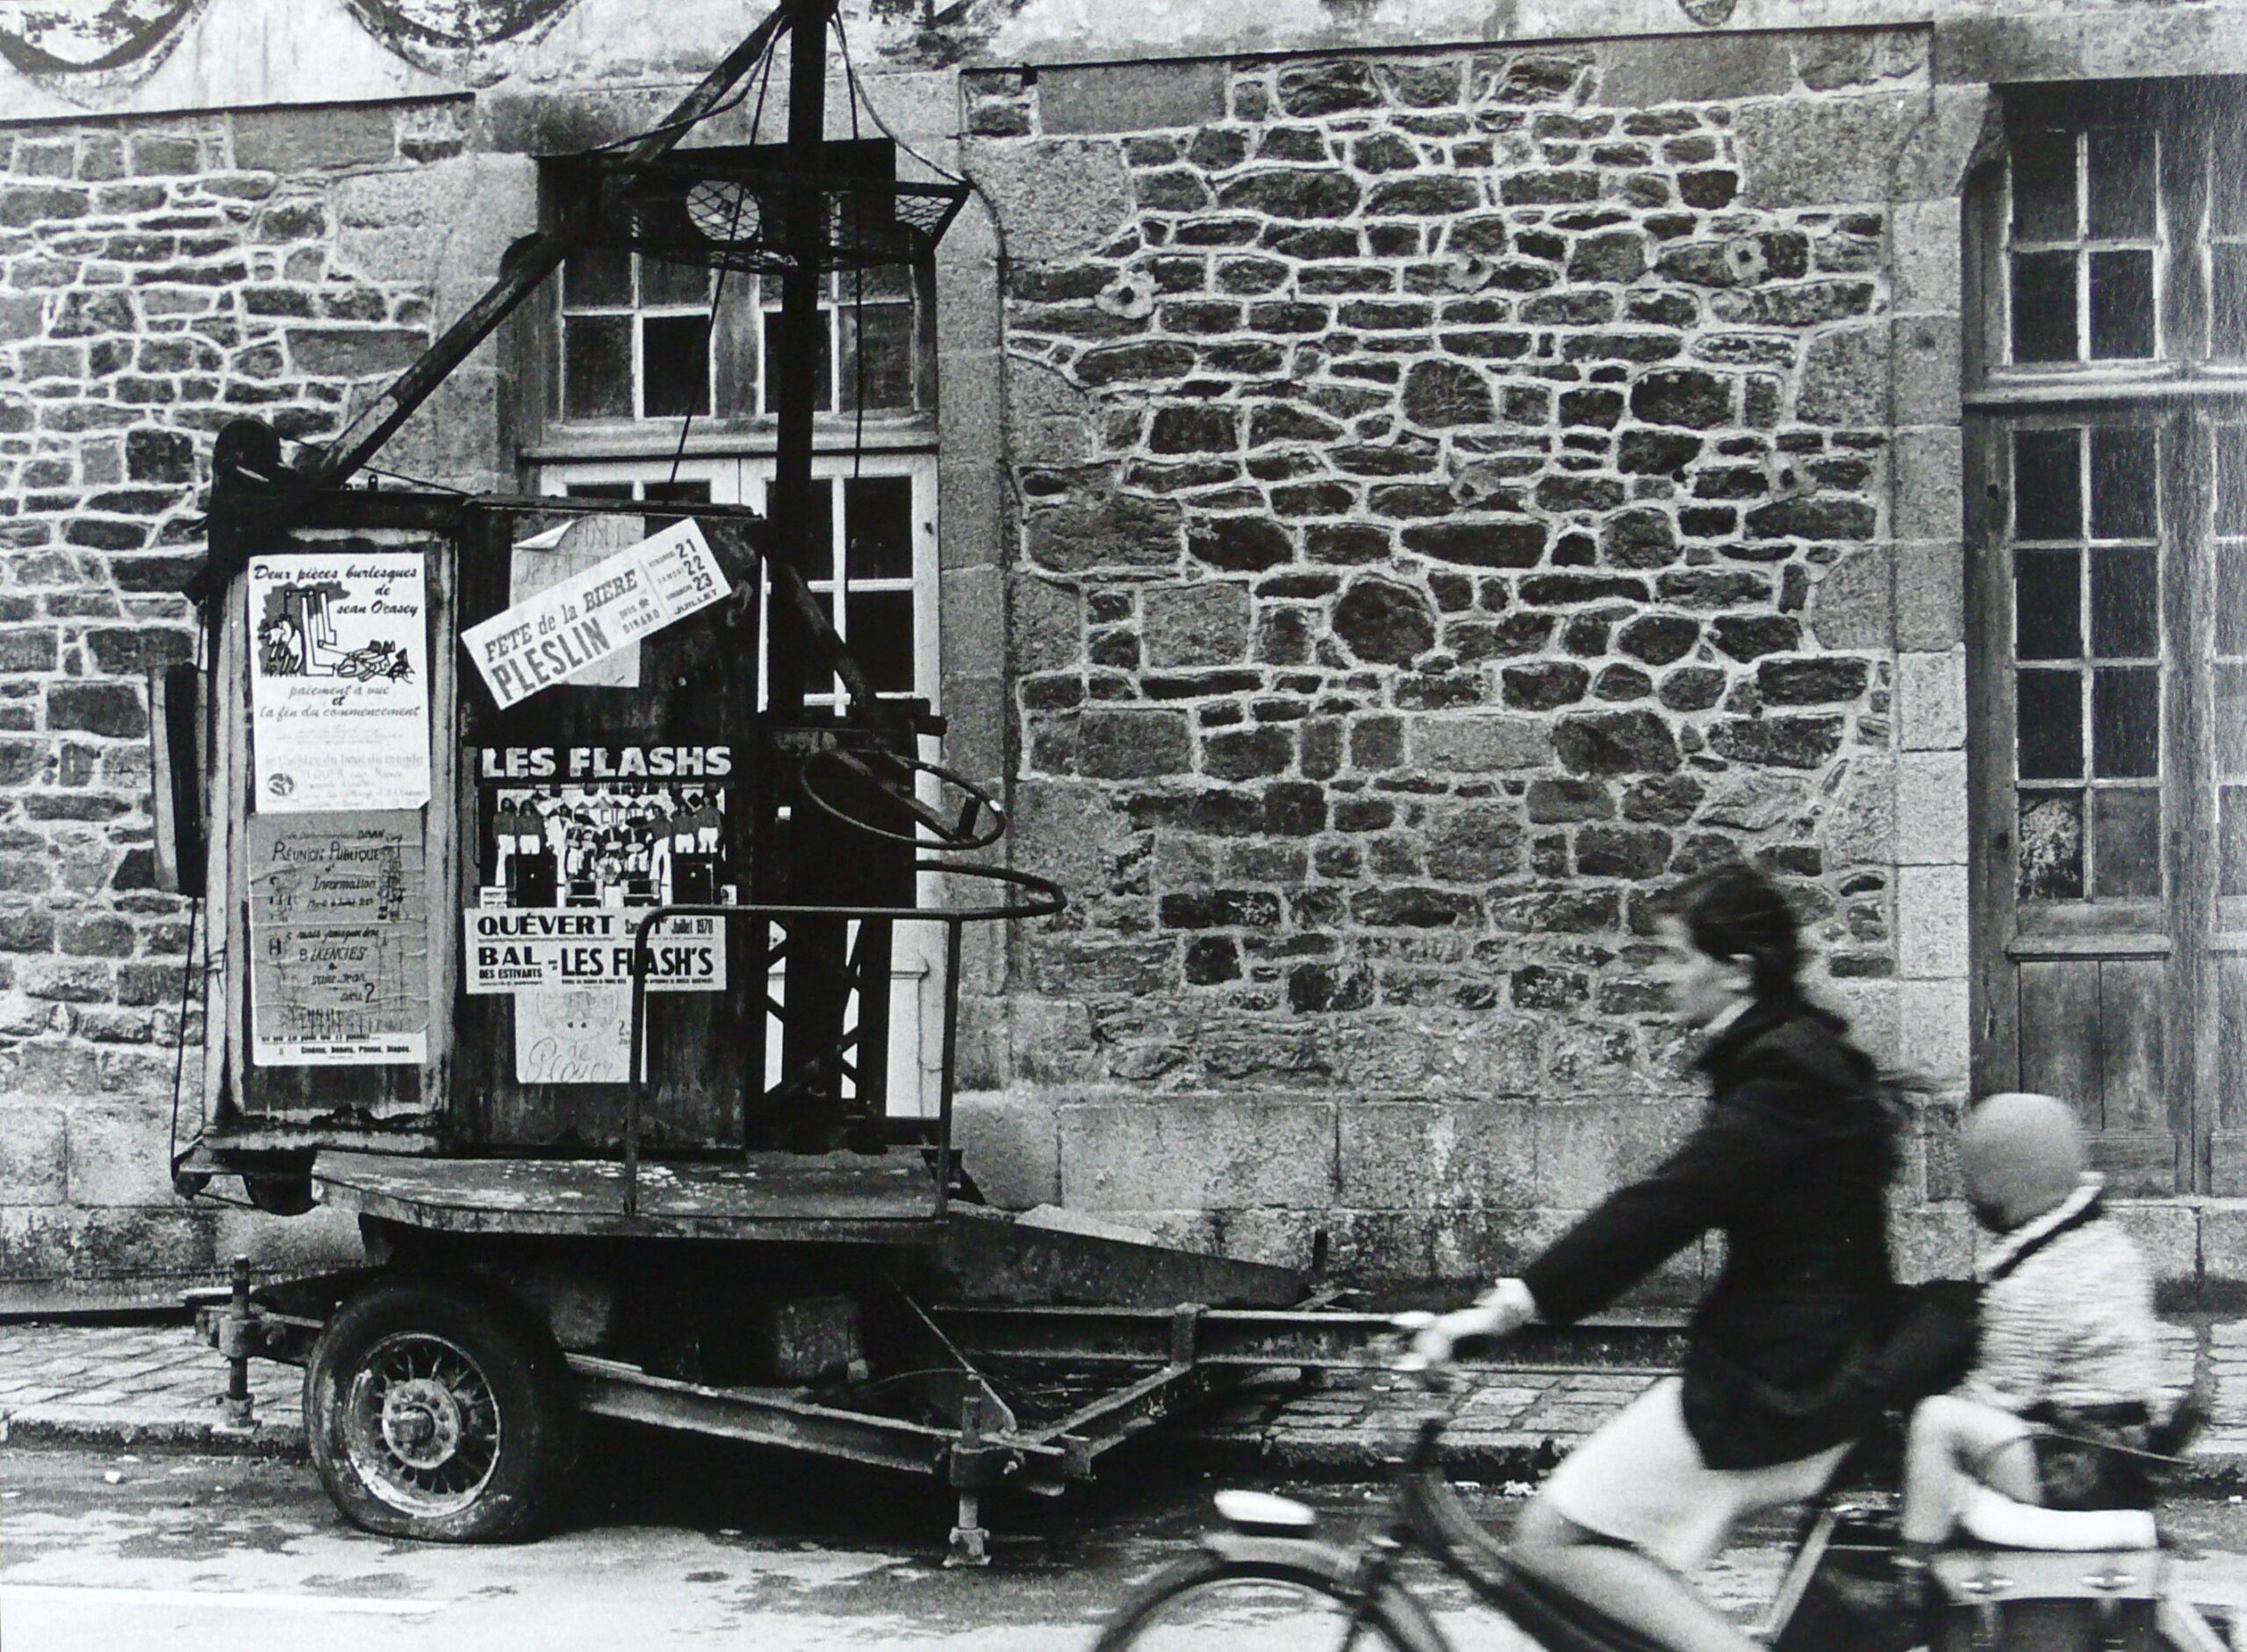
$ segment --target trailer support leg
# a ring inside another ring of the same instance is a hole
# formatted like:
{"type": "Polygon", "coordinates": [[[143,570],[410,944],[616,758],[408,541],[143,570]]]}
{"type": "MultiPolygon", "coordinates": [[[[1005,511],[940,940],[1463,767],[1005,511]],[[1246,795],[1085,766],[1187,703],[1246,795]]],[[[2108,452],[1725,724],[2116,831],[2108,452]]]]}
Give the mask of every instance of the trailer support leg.
{"type": "Polygon", "coordinates": [[[224,1401],[226,1429],[245,1431],[255,1429],[255,1422],[248,1379],[253,1323],[250,1299],[251,1273],[248,1257],[239,1255],[233,1259],[230,1273],[231,1298],[220,1326],[219,1348],[229,1364],[224,1401]]]}
{"type": "Polygon", "coordinates": [[[958,1494],[957,1522],[949,1533],[949,1551],[944,1563],[947,1568],[980,1568],[989,1564],[987,1529],[980,1524],[980,1492],[962,1491],[958,1494]]]}
{"type": "Polygon", "coordinates": [[[986,1403],[980,1395],[970,1393],[961,1398],[959,1436],[951,1454],[951,1480],[958,1493],[957,1520],[950,1533],[946,1568],[980,1567],[989,1564],[987,1531],[980,1519],[980,1496],[993,1467],[992,1452],[986,1440],[986,1403]]]}

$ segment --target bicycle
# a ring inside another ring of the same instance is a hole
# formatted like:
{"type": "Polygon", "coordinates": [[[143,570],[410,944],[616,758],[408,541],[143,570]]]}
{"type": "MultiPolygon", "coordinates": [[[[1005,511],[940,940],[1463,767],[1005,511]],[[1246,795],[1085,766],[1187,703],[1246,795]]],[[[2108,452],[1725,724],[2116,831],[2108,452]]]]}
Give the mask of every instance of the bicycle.
{"type": "MultiPolygon", "coordinates": [[[[1390,1508],[1352,1548],[1323,1540],[1313,1509],[1265,1491],[1227,1490],[1216,1494],[1220,1528],[1204,1533],[1199,1549],[1136,1588],[1102,1629],[1092,1652],[1164,1652],[1174,1644],[1207,1648],[1222,1635],[1228,1652],[1348,1652],[1366,1642],[1400,1652],[1451,1652],[1448,1639],[1400,1575],[1401,1562],[1415,1550],[1439,1562],[1540,1652],[1669,1652],[1523,1571],[1473,1517],[1440,1469],[1439,1441],[1471,1390],[1454,1383],[1455,1399],[1420,1419],[1396,1468],[1390,1508]],[[1313,1640],[1305,1612],[1322,1610],[1328,1634],[1313,1640]]],[[[1937,1652],[2014,1645],[2053,1649],[2114,1646],[2148,1652],[2229,1652],[2229,1625],[2169,1596],[2160,1562],[2128,1573],[2111,1556],[1960,1548],[1944,1582],[1978,1606],[1956,1614],[1932,1638],[1937,1652]],[[2000,1627],[1999,1608],[2019,1614],[2026,1631],[2000,1627]]],[[[1874,1439],[1853,1454],[1804,1519],[1777,1598],[1757,1635],[1777,1652],[1895,1652],[1928,1641],[1915,1634],[1916,1615],[1899,1612],[1887,1559],[1896,1546],[1895,1496],[1863,1478],[1892,1469],[1893,1440],[1874,1439]]],[[[1397,1361],[1391,1370],[1434,1380],[1397,1361]]]]}

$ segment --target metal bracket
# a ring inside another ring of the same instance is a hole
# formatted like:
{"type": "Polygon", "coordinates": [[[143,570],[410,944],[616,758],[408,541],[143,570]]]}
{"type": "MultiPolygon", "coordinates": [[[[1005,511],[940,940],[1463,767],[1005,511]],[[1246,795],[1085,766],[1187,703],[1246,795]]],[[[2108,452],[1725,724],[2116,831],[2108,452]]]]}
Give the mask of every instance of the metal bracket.
{"type": "Polygon", "coordinates": [[[1180,1304],[1174,1309],[1171,1320],[1169,1364],[1180,1367],[1189,1367],[1195,1362],[1198,1349],[1200,1321],[1205,1310],[1204,1305],[1197,1303],[1180,1304]]]}

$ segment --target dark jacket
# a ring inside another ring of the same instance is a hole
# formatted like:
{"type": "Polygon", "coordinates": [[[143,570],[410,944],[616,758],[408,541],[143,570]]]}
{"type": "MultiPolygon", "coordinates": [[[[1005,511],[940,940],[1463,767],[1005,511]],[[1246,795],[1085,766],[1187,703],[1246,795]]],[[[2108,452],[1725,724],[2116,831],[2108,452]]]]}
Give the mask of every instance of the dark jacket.
{"type": "Polygon", "coordinates": [[[1867,1390],[1867,1369],[1896,1310],[1888,1251],[1884,1191],[1895,1163],[1894,1129],[1870,1060],[1843,1039],[1841,1023],[1797,1001],[1756,1003],[1713,1040],[1698,1062],[1713,1084],[1712,1104],[1692,1136],[1649,1176],[1617,1192],[1554,1243],[1523,1275],[1544,1319],[1566,1324],[1597,1310],[1708,1230],[1721,1230],[1727,1241],[1723,1270],[1692,1318],[1683,1368],[1685,1421],[1707,1463],[1720,1469],[1762,1466],[1809,1454],[1859,1433],[1878,1405],[1867,1390]]]}

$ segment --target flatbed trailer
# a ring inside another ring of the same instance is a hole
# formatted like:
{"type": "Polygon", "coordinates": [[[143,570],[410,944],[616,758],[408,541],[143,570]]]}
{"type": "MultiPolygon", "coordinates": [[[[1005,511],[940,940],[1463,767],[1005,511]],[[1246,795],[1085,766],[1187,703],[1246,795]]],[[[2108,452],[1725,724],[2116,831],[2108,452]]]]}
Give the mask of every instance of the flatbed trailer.
{"type": "Polygon", "coordinates": [[[1050,1496],[1093,1476],[1105,1453],[1260,1368],[1354,1364],[1385,1317],[1272,1304],[1302,1300],[1303,1281],[1289,1271],[1030,1224],[978,1207],[953,1205],[928,1233],[895,1244],[707,1237],[698,1216],[665,1238],[615,1237],[620,1180],[614,1161],[540,1161],[533,1185],[572,1189],[587,1206],[564,1218],[544,1210],[532,1230],[481,1225],[493,1205],[515,1205],[523,1185],[523,1161],[441,1167],[348,1153],[314,1166],[320,1198],[367,1214],[369,1266],[256,1286],[243,1264],[226,1297],[201,1303],[197,1328],[230,1361],[235,1420],[249,1425],[248,1361],[265,1358],[305,1368],[306,1433],[323,1478],[347,1515],[378,1532],[435,1540],[506,1539],[537,1530],[573,1469],[579,1417],[599,1417],[822,1455],[941,1479],[958,1495],[951,1557],[974,1565],[988,1556],[980,1499],[994,1490],[1050,1496]],[[839,1336],[881,1359],[826,1360],[814,1380],[750,1382],[702,1377],[703,1332],[725,1324],[778,1332],[762,1281],[785,1275],[800,1339],[839,1336]],[[621,1325],[620,1293],[659,1279],[676,1292],[666,1311],[621,1325]],[[398,1212],[451,1217],[451,1225],[406,1226],[398,1212]],[[1118,1340],[1123,1326],[1159,1328],[1157,1340],[1118,1340]],[[432,1206],[435,1182],[459,1203],[432,1206]]]}

